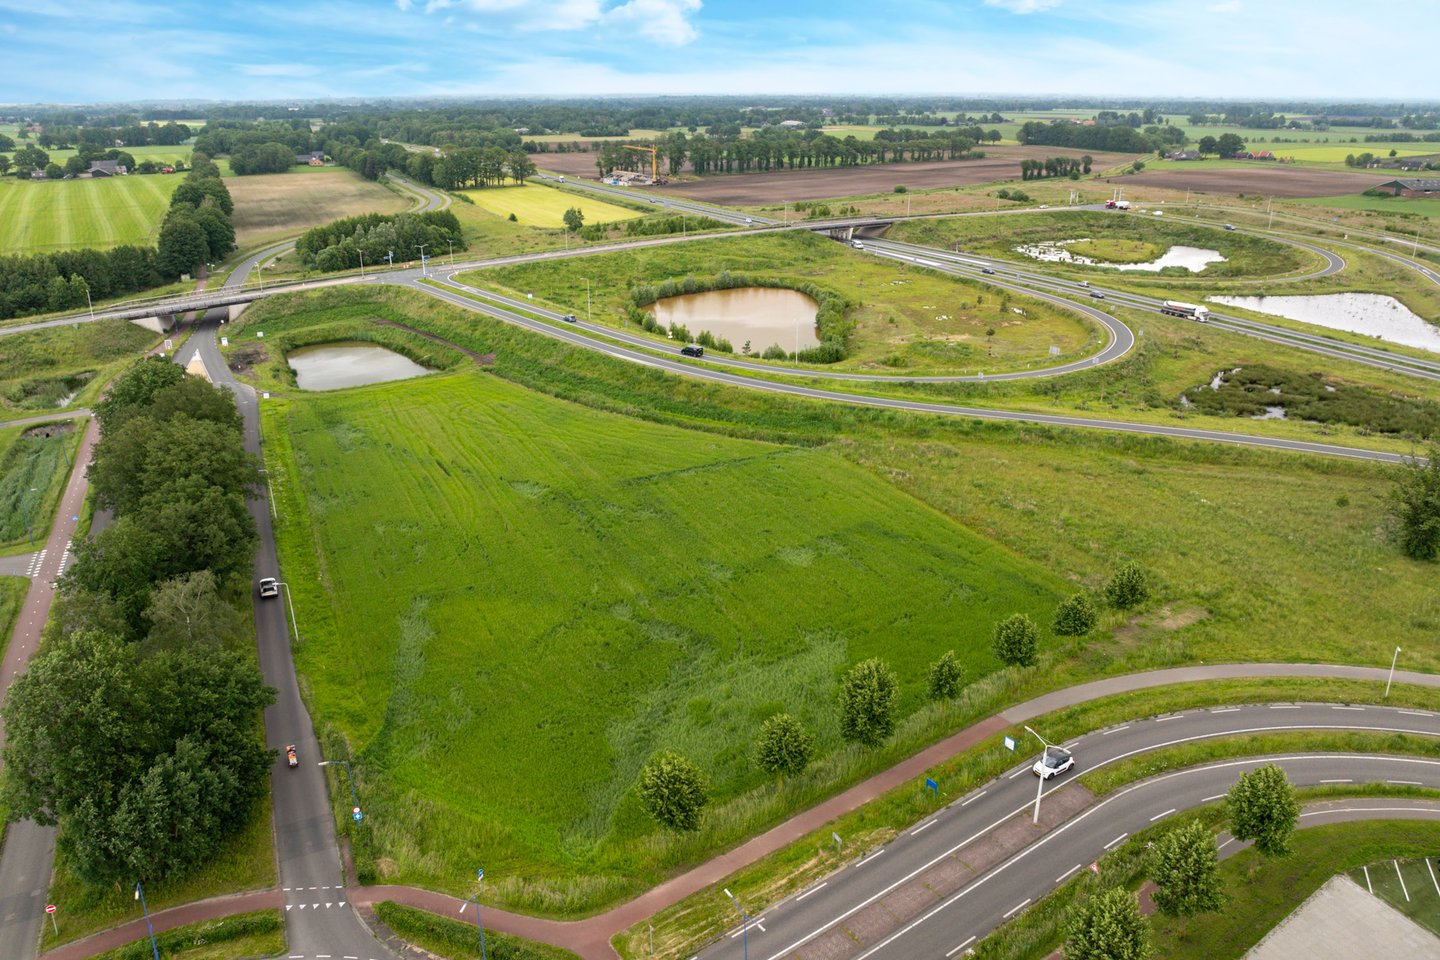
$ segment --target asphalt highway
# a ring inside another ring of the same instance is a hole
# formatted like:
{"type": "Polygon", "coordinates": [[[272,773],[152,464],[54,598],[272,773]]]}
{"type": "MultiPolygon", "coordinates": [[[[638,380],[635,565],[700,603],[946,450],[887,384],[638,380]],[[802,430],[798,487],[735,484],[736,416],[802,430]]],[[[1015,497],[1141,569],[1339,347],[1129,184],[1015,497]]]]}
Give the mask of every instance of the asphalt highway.
{"type": "Polygon", "coordinates": [[[1229,761],[1168,774],[1122,788],[1088,806],[1073,787],[1065,797],[1056,796],[1081,774],[1156,749],[1218,737],[1284,731],[1361,731],[1440,737],[1440,716],[1426,711],[1337,705],[1276,704],[1203,709],[1140,720],[1063,741],[1063,730],[1039,730],[1075,752],[1076,768],[1047,782],[1040,808],[1048,833],[1029,826],[1039,781],[1028,771],[1038,752],[1038,741],[1021,742],[1018,764],[1001,777],[954,798],[941,812],[917,822],[886,847],[860,852],[843,869],[778,904],[746,902],[745,891],[731,888],[753,920],[743,933],[740,924],[698,955],[706,960],[733,955],[735,932],[747,939],[758,960],[825,957],[830,960],[944,958],[991,931],[1131,835],[1182,810],[1220,799],[1242,771],[1276,759],[1299,785],[1376,782],[1440,787],[1440,761],[1407,757],[1308,754],[1229,761]],[[997,830],[1034,835],[1035,840],[994,865],[986,863],[986,836],[997,830]],[[1062,809],[1047,813],[1047,803],[1062,809]]]}

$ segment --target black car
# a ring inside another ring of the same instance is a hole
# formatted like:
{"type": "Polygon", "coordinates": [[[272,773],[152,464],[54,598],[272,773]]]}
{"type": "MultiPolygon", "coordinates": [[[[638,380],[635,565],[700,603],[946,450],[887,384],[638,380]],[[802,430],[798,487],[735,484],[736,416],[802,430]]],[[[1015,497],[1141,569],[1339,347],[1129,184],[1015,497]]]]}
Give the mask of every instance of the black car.
{"type": "Polygon", "coordinates": [[[988,275],[994,275],[995,273],[994,269],[987,267],[982,267],[982,273],[988,275]]]}
{"type": "Polygon", "coordinates": [[[685,356],[696,357],[702,357],[704,353],[704,348],[697,345],[690,344],[681,348],[681,354],[685,356]]]}
{"type": "Polygon", "coordinates": [[[1105,299],[1105,295],[1102,291],[1092,290],[1089,295],[1091,298],[1100,299],[1105,299]]]}
{"type": "Polygon", "coordinates": [[[578,322],[578,317],[574,313],[570,314],[566,314],[562,316],[562,320],[567,322],[574,323],[578,322]]]}

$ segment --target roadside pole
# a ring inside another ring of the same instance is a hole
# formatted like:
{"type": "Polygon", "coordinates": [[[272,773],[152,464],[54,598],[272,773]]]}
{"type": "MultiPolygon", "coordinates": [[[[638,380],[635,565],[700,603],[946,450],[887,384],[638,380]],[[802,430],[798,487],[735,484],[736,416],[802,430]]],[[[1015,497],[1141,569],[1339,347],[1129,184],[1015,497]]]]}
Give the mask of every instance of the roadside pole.
{"type": "Polygon", "coordinates": [[[1392,657],[1392,663],[1387,680],[1385,691],[1382,699],[1388,699],[1388,695],[1391,686],[1396,665],[1401,648],[1397,646],[1392,657]]]}

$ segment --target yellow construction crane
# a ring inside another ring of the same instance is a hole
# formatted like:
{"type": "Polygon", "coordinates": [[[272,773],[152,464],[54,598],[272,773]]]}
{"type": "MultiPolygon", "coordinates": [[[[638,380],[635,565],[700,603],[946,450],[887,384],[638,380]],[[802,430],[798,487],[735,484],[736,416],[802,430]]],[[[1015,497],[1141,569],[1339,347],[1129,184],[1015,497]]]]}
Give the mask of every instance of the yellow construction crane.
{"type": "Polygon", "coordinates": [[[658,182],[659,179],[658,174],[657,149],[654,145],[646,146],[624,145],[625,149],[635,150],[643,153],[648,152],[652,163],[652,182],[658,182]]]}

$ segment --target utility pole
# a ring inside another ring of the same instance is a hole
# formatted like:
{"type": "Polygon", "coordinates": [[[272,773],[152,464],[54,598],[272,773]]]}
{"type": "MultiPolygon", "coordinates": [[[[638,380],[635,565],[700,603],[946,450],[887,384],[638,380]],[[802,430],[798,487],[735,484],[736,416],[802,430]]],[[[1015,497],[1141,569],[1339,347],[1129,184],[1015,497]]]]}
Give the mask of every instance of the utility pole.
{"type": "Polygon", "coordinates": [[[360,268],[362,275],[362,279],[365,275],[365,269],[363,257],[363,249],[358,250],[360,264],[360,268]]]}
{"type": "Polygon", "coordinates": [[[1396,665],[1401,648],[1397,646],[1392,657],[1392,666],[1391,666],[1384,695],[1381,699],[1388,699],[1388,695],[1391,685],[1396,665]]]}

